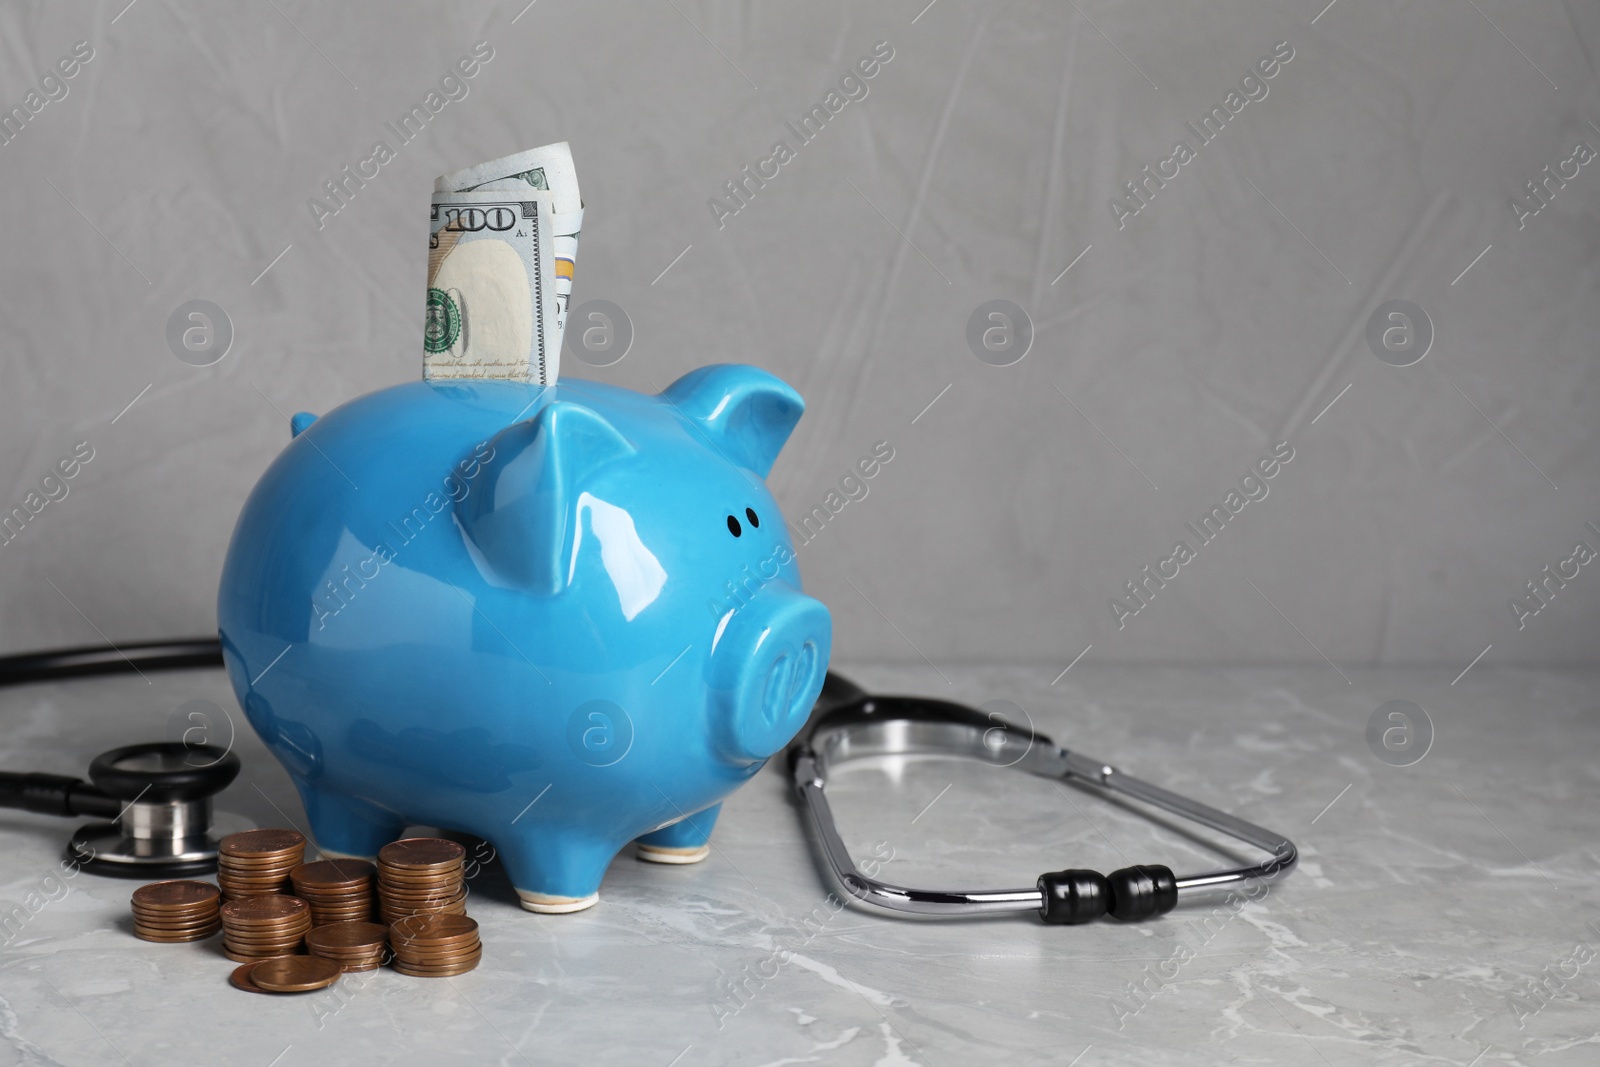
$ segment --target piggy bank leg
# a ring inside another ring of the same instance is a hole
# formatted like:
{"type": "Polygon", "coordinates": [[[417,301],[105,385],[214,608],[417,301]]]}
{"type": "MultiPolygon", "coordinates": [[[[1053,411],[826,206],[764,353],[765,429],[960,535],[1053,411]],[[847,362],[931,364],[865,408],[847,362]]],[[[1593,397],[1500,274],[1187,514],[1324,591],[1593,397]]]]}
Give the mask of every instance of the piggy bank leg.
{"type": "Polygon", "coordinates": [[[568,831],[553,831],[548,826],[516,836],[503,835],[493,843],[524,909],[543,914],[563,914],[587,909],[598,901],[598,889],[603,875],[617,851],[617,844],[597,842],[568,831]]]}
{"type": "Polygon", "coordinates": [[[406,825],[398,816],[339,793],[297,780],[296,784],[302,798],[310,825],[310,830],[318,848],[329,856],[373,859],[383,846],[397,839],[406,825]]]}
{"type": "Polygon", "coordinates": [[[709,839],[721,807],[720,803],[659,830],[642,836],[635,841],[639,860],[665,864],[692,864],[704,860],[710,853],[709,839]]]}

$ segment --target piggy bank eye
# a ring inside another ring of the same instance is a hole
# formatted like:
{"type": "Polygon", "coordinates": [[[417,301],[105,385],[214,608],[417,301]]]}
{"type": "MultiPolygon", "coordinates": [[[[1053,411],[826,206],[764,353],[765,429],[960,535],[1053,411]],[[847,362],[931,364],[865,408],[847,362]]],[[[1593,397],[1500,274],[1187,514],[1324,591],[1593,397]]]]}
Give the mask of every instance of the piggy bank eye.
{"type": "Polygon", "coordinates": [[[751,508],[747,508],[745,512],[746,517],[749,523],[752,528],[759,528],[759,520],[755,512],[751,508]]]}
{"type": "Polygon", "coordinates": [[[730,533],[736,538],[741,536],[742,532],[741,526],[736,517],[731,514],[727,516],[727,525],[730,533]]]}

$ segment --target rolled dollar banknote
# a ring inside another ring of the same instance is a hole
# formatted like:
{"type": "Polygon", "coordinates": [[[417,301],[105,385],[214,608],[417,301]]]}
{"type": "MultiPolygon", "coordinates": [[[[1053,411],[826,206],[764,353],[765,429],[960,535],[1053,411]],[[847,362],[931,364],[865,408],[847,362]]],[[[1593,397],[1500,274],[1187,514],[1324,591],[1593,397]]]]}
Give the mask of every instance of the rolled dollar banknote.
{"type": "Polygon", "coordinates": [[[455,171],[436,179],[430,240],[429,283],[424,370],[427,378],[511,378],[548,384],[557,378],[582,216],[582,202],[568,144],[561,142],[455,171]]]}

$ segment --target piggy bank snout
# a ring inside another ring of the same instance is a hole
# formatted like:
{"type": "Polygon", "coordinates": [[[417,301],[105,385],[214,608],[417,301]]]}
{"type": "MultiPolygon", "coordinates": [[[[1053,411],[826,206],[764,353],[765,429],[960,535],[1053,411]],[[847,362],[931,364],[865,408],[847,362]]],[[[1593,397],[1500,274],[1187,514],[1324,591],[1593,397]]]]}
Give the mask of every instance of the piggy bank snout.
{"type": "Polygon", "coordinates": [[[718,746],[726,756],[740,763],[765,759],[784,747],[805,723],[823,683],[831,642],[831,618],[823,603],[792,590],[780,591],[769,585],[756,599],[732,612],[713,652],[713,698],[718,746]]]}

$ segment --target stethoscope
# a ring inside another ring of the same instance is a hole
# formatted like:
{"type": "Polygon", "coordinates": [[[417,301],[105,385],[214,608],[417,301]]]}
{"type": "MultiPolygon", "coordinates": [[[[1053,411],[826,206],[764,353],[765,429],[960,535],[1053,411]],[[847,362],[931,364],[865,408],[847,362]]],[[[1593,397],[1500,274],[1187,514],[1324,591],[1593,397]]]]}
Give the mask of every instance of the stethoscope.
{"type": "Polygon", "coordinates": [[[811,720],[787,752],[793,785],[806,812],[817,854],[834,887],[859,906],[893,916],[928,919],[969,917],[1032,911],[1049,924],[1087,923],[1107,914],[1127,922],[1168,913],[1179,901],[1209,892],[1267,882],[1288,873],[1298,861],[1295,845],[1282,835],[1126,774],[1101,761],[1059,747],[1043,734],[960,704],[927,698],[869,695],[831,672],[811,720]],[[1135,865],[1104,875],[1093,870],[1071,869],[1042,873],[1033,887],[1006,889],[940,889],[901,887],[868,875],[857,867],[837,828],[825,791],[832,768],[851,761],[911,757],[969,758],[994,767],[1011,767],[1053,780],[1075,780],[1121,794],[1215,830],[1272,854],[1261,863],[1179,877],[1163,865],[1135,865]]]}
{"type": "MultiPolygon", "coordinates": [[[[1294,844],[1280,834],[1123,773],[1103,762],[1059,747],[1043,734],[960,704],[926,698],[870,695],[830,671],[806,728],[788,750],[788,766],[823,868],[833,885],[858,906],[895,916],[938,919],[1033,911],[1047,923],[1078,924],[1109,915],[1128,922],[1165,914],[1181,900],[1212,891],[1268,881],[1288,873],[1298,861],[1294,844]],[[850,761],[910,757],[968,758],[999,768],[1012,767],[1052,780],[1085,782],[1201,824],[1270,853],[1271,858],[1257,864],[1179,877],[1163,865],[1135,865],[1105,875],[1085,868],[1045,872],[1032,888],[959,890],[901,887],[868,875],[857,867],[837,828],[826,794],[830,769],[850,761]]],[[[0,772],[0,806],[66,816],[94,816],[104,820],[79,827],[68,844],[67,857],[93,873],[148,878],[181,877],[216,869],[211,798],[231,783],[241,768],[237,755],[218,746],[177,741],[130,745],[101,754],[89,766],[89,781],[53,774],[0,772]]],[[[0,658],[0,686],[137,670],[222,666],[220,643],[212,638],[105,647],[76,648],[0,658]]]]}
{"type": "MultiPolygon", "coordinates": [[[[225,748],[179,740],[128,745],[100,754],[89,764],[89,781],[57,774],[0,772],[0,806],[63,816],[90,816],[101,820],[78,827],[67,845],[67,859],[82,869],[97,874],[151,879],[184,877],[216,870],[217,841],[212,832],[212,797],[232,783],[242,767],[238,756],[225,748]]],[[[223,666],[219,642],[214,638],[104,647],[72,648],[0,658],[0,687],[136,670],[223,666]]]]}

